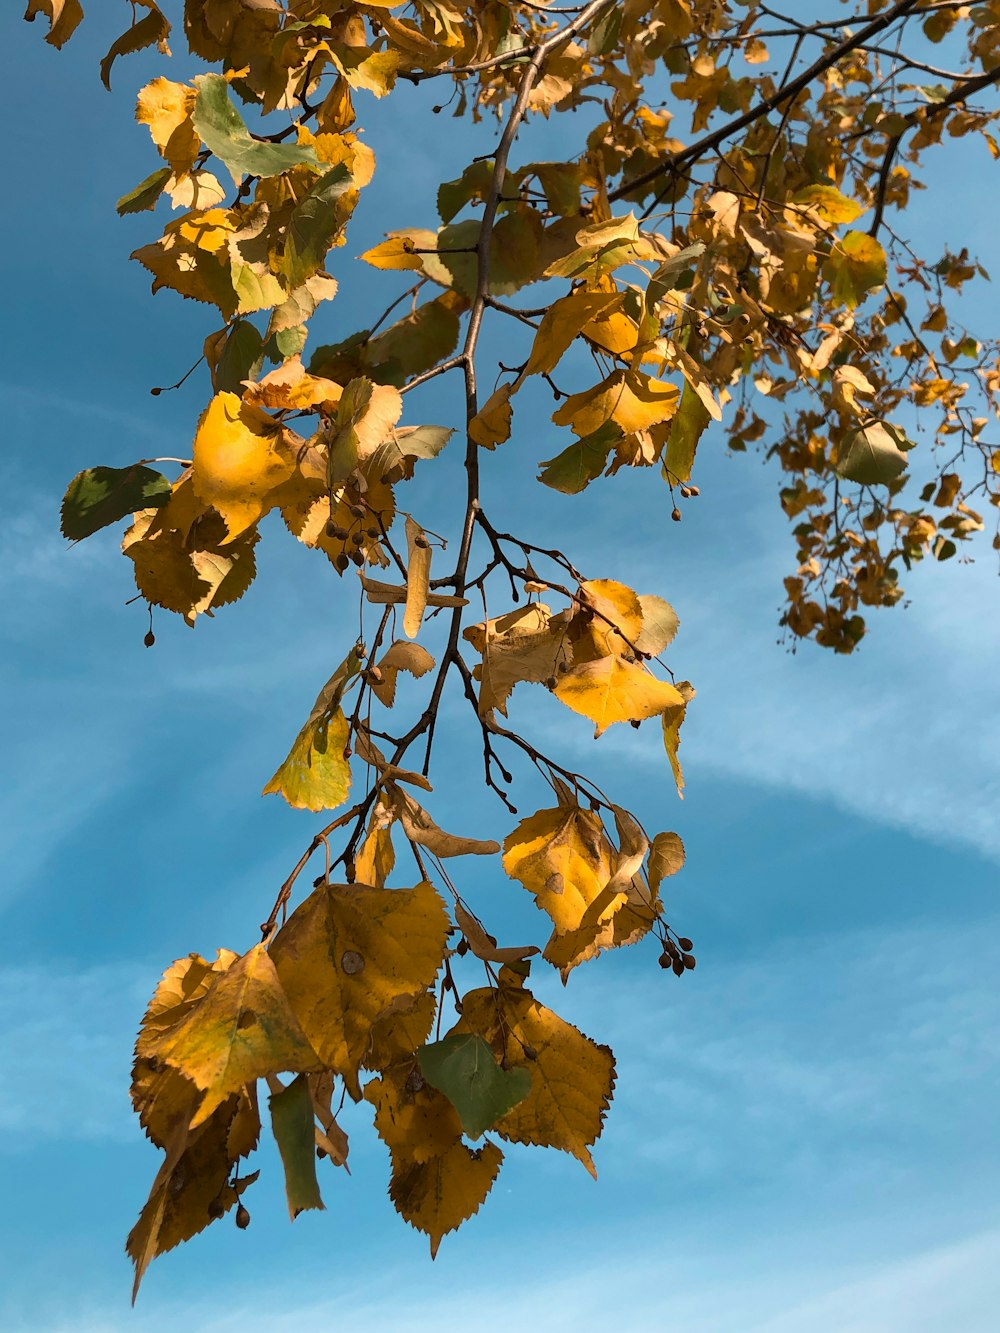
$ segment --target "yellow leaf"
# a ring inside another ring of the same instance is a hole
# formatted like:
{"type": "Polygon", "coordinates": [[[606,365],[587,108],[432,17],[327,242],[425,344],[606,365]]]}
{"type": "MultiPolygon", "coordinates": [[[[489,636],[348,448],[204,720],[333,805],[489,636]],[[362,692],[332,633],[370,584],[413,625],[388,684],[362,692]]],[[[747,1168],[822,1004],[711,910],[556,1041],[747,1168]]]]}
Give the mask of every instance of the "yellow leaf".
{"type": "Polygon", "coordinates": [[[366,837],[355,859],[355,878],[361,883],[378,887],[384,886],[395,864],[395,854],[391,832],[391,815],[383,818],[379,804],[373,814],[366,837]]]}
{"type": "Polygon", "coordinates": [[[683,698],[674,686],[658,680],[638,665],[623,660],[616,656],[608,656],[572,668],[559,678],[554,693],[566,706],[595,722],[595,736],[599,736],[614,722],[636,721],[662,714],[664,710],[684,703],[683,698]]]}
{"type": "Polygon", "coordinates": [[[147,125],[154,143],[177,177],[187,176],[193,169],[201,147],[201,141],[193,125],[192,114],[196,97],[196,89],[159,77],[139,91],[135,116],[138,122],[147,125]]]}
{"type": "Polygon", "coordinates": [[[655,893],[663,879],[678,872],[684,864],[685,852],[683,843],[679,835],[673,832],[664,832],[656,835],[650,847],[648,869],[649,882],[651,891],[655,893]]]}
{"type": "Polygon", "coordinates": [[[495,1144],[488,1142],[474,1151],[459,1141],[441,1155],[423,1163],[415,1163],[393,1174],[389,1189],[390,1197],[401,1216],[412,1225],[429,1236],[431,1256],[435,1257],[443,1236],[477,1213],[491,1190],[503,1160],[503,1154],[495,1144]]]}
{"type": "Polygon", "coordinates": [[[666,707],[662,716],[662,726],[664,743],[679,796],[683,797],[684,779],[678,756],[680,740],[680,728],[683,722],[687,705],[696,693],[688,681],[678,682],[678,691],[681,696],[681,703],[666,707]]]}
{"type": "Polygon", "coordinates": [[[649,932],[657,920],[658,903],[637,875],[621,892],[613,892],[611,886],[593,903],[576,931],[552,935],[546,946],[543,956],[551,964],[559,969],[564,984],[575,967],[598,956],[603,951],[632,944],[649,932]]]}
{"type": "Polygon", "coordinates": [[[480,681],[479,712],[484,715],[495,709],[506,715],[507,700],[514,687],[521,682],[546,683],[555,678],[559,665],[569,661],[570,651],[566,636],[568,616],[551,617],[547,607],[534,603],[465,630],[463,635],[482,656],[482,662],[475,667],[474,675],[480,681]]]}
{"type": "Polygon", "coordinates": [[[227,950],[220,950],[217,959],[211,964],[196,954],[177,960],[165,971],[145,1013],[136,1042],[132,1074],[131,1097],[142,1126],[152,1141],[165,1150],[179,1128],[188,1126],[199,1097],[198,1088],[192,1081],[157,1058],[156,1052],[165,1035],[179,1024],[205,995],[218,975],[226,971],[240,956],[227,950]]]}
{"type": "Polygon", "coordinates": [[[272,961],[262,945],[257,945],[214,980],[210,988],[174,1030],[170,1031],[155,1047],[154,1054],[193,1081],[204,1094],[200,1105],[190,1124],[192,1129],[205,1122],[215,1109],[243,1086],[269,1074],[313,1070],[320,1066],[288,1002],[272,961]]]}
{"type": "Polygon", "coordinates": [[[370,681],[372,691],[386,707],[392,707],[395,701],[397,679],[400,671],[405,671],[419,679],[434,667],[435,661],[429,652],[419,644],[397,640],[388,649],[375,668],[378,674],[370,681]]]}
{"type": "Polygon", "coordinates": [[[611,420],[626,434],[641,431],[659,423],[669,421],[675,413],[679,399],[679,392],[676,386],[658,381],[639,371],[616,371],[593,388],[568,397],[551,418],[557,425],[570,425],[575,434],[582,438],[590,435],[611,420]]]}
{"type": "Polygon", "coordinates": [[[534,340],[526,370],[527,374],[542,374],[551,372],[574,340],[590,322],[620,306],[624,295],[618,292],[594,291],[581,288],[554,302],[543,316],[534,340]]]}
{"type": "Polygon", "coordinates": [[[503,984],[496,989],[480,989],[463,997],[462,1016],[456,1030],[478,1033],[491,1045],[498,1059],[506,1062],[506,1067],[529,1068],[532,1081],[529,1095],[496,1123],[496,1132],[511,1141],[553,1147],[573,1154],[595,1178],[596,1172],[589,1149],[599,1136],[614,1087],[614,1062],[611,1050],[592,1041],[540,1003],[526,990],[503,984]]]}
{"type": "Polygon", "coordinates": [[[259,381],[250,384],[243,395],[243,403],[264,408],[285,410],[307,408],[321,404],[332,408],[341,398],[343,391],[342,386],[330,380],[308,374],[302,364],[300,356],[296,355],[290,358],[259,381]]]}
{"type": "Polygon", "coordinates": [[[178,532],[167,530],[147,534],[150,519],[143,517],[125,533],[122,550],[133,562],[136,586],[149,603],[188,616],[212,594],[212,585],[197,569],[178,532]]]}
{"type": "Polygon", "coordinates": [[[433,991],[428,990],[412,996],[401,997],[377,1019],[372,1028],[368,1048],[362,1064],[365,1069],[383,1070],[400,1058],[407,1057],[411,1062],[417,1049],[426,1042],[431,1032],[437,1010],[437,998],[433,991]]]}
{"type": "Polygon", "coordinates": [[[513,384],[503,384],[494,392],[480,411],[469,423],[468,432],[471,439],[480,446],[492,450],[499,444],[507,441],[510,437],[512,414],[510,400],[513,384]]]}
{"type": "Polygon", "coordinates": [[[849,224],[855,221],[866,211],[864,205],[844,195],[835,187],[827,185],[813,185],[800,190],[792,197],[794,203],[802,205],[818,215],[822,221],[832,225],[849,224]]]}
{"type": "Polygon", "coordinates": [[[823,267],[823,276],[830,285],[833,300],[852,310],[861,303],[870,291],[885,284],[887,273],[887,259],[884,249],[876,239],[864,233],[853,231],[834,243],[833,248],[823,267]]]}
{"type": "Polygon", "coordinates": [[[359,1097],[358,1071],[367,1057],[374,1024],[401,996],[411,997],[431,985],[441,965],[449,922],[443,903],[431,884],[423,883],[412,889],[391,890],[361,885],[322,885],[295,911],[273,941],[271,952],[277,973],[304,1030],[327,1066],[342,1076],[354,1099],[359,1097]]]}
{"type": "Polygon", "coordinates": [[[606,887],[612,875],[612,847],[605,834],[602,822],[596,813],[572,805],[540,810],[523,821],[504,839],[504,870],[534,895],[537,905],[551,918],[557,931],[563,932],[578,929],[588,908],[606,887]]]}
{"type": "Polygon", "coordinates": [[[170,198],[173,208],[198,209],[207,209],[215,206],[224,200],[226,192],[217,179],[211,172],[204,170],[195,170],[182,175],[172,174],[163,188],[170,198]]]}
{"type": "Polygon", "coordinates": [[[295,472],[294,458],[284,446],[280,426],[259,409],[243,404],[237,395],[225,391],[214,397],[200,419],[194,443],[193,462],[193,484],[195,495],[223,515],[231,539],[246,530],[275,504],[274,491],[295,472]]]}
{"type": "Polygon", "coordinates": [[[246,1093],[227,1099],[206,1122],[190,1132],[185,1124],[178,1130],[152,1186],[150,1196],[128,1238],[125,1248],[135,1267],[133,1302],[147,1267],[153,1259],[194,1236],[235,1205],[242,1191],[257,1178],[256,1172],[233,1185],[228,1182],[234,1164],[256,1146],[260,1124],[255,1100],[246,1093]]]}
{"type": "Polygon", "coordinates": [[[408,551],[406,597],[403,624],[404,633],[412,640],[418,634],[428,599],[431,561],[431,550],[430,545],[422,529],[409,515],[405,523],[408,551]]]}
{"type": "Polygon", "coordinates": [[[375,1107],[374,1123],[377,1132],[389,1149],[394,1167],[426,1162],[445,1153],[461,1139],[463,1130],[459,1116],[450,1100],[422,1079],[413,1053],[409,1054],[386,1067],[379,1077],[366,1085],[363,1097],[375,1107]]]}
{"type": "Polygon", "coordinates": [[[281,794],[292,807],[317,811],[335,808],[345,800],[350,786],[350,768],[344,753],[348,739],[349,725],[340,706],[345,690],[358,674],[361,666],[360,645],[355,645],[317,696],[309,717],[297,736],[290,753],[263,790],[262,794],[281,794]]]}
{"type": "Polygon", "coordinates": [[[248,313],[281,303],[287,293],[261,260],[248,261],[241,246],[253,243],[267,224],[267,210],[259,205],[254,211],[212,208],[196,210],[168,224],[158,242],[136,249],[131,255],[154,275],[153,292],[168,287],[184,297],[216,305],[227,320],[237,312],[248,313]]]}
{"type": "Polygon", "coordinates": [[[361,255],[361,259],[374,267],[385,270],[421,270],[424,266],[425,255],[413,252],[417,250],[435,250],[437,245],[437,236],[435,232],[427,230],[410,230],[390,233],[386,240],[361,255]]]}
{"type": "Polygon", "coordinates": [[[679,627],[679,619],[672,606],[662,598],[654,595],[640,594],[638,598],[642,613],[642,628],[633,645],[640,650],[653,656],[659,656],[674,638],[679,627]]]}
{"type": "Polygon", "coordinates": [[[580,590],[584,605],[595,613],[590,627],[591,633],[600,645],[600,656],[610,653],[620,655],[636,644],[644,625],[643,609],[639,598],[629,587],[612,580],[593,580],[582,583],[580,590]]]}
{"type": "Polygon", "coordinates": [[[323,718],[315,722],[311,719],[299,732],[288,755],[262,791],[262,795],[279,794],[294,808],[318,811],[335,809],[346,800],[350,787],[350,765],[344,754],[349,736],[349,722],[338,706],[323,718]]]}

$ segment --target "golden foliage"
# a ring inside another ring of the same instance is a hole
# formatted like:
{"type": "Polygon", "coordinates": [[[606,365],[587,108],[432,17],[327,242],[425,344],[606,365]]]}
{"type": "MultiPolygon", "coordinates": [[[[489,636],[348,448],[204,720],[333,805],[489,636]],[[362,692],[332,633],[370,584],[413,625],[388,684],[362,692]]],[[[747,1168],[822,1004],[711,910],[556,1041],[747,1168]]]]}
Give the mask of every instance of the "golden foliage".
{"type": "MultiPolygon", "coordinates": [[[[442,860],[502,853],[497,841],[439,827],[431,773],[457,684],[488,789],[516,816],[508,755],[531,764],[554,795],[506,835],[502,867],[530,893],[550,932],[538,960],[567,979],[578,965],[652,934],[661,966],[680,976],[695,966],[691,941],[673,932],[661,894],[686,857],[678,833],[647,834],[639,820],[507,717],[518,684],[537,684],[596,728],[658,719],[677,793],[683,794],[679,734],[695,688],[672,671],[679,617],[671,602],[612,578],[588,578],[548,537],[494,527],[492,485],[519,517],[523,480],[550,446],[529,415],[539,386],[556,397],[551,427],[566,431],[538,479],[565,497],[627,469],[635,471],[623,519],[604,520],[628,570],[643,485],[677,523],[700,493],[707,448],[764,449],[780,473],[779,501],[795,542],[781,622],[786,633],[849,654],[865,635],[865,609],[901,602],[900,574],[921,559],[950,560],[986,526],[972,499],[1000,511],[1000,451],[987,442],[1000,411],[1000,345],[965,328],[960,295],[986,271],[964,248],[923,257],[886,223],[914,201],[927,148],[977,135],[996,159],[998,5],[878,5],[826,43],[802,80],[789,56],[832,23],[791,17],[784,34],[756,1],[602,0],[578,7],[448,1],[185,0],[181,33],[189,54],[216,67],[181,83],[157,74],[138,92],[135,119],[149,130],[156,169],[118,199],[117,213],[164,220],[132,255],[162,288],[201,305],[211,321],[198,335],[207,371],[191,456],[80,470],[62,504],[62,532],[74,541],[119,522],[140,598],[193,624],[238,601],[251,585],[268,514],[344,576],[339,602],[308,609],[348,647],[265,790],[306,811],[339,810],[281,882],[255,948],[180,959],[164,972],[138,1032],[131,1093],[140,1124],[165,1157],[128,1244],[138,1283],[150,1261],[236,1206],[253,1177],[238,1174],[259,1136],[258,1081],[265,1079],[291,1214],[321,1206],[315,1154],[345,1166],[349,1144],[333,1110],[335,1094],[367,1099],[391,1157],[390,1199],[432,1245],[480,1208],[503,1161],[496,1143],[467,1147],[462,1125],[571,1153],[588,1168],[614,1086],[612,1055],[536,1001],[524,984],[540,946],[499,941],[475,894],[476,862],[442,860]],[[361,254],[370,282],[392,284],[391,298],[357,314],[348,226],[377,165],[364,133],[366,106],[438,78],[454,84],[456,113],[505,128],[436,194],[439,218],[387,217],[385,239],[361,254]],[[589,132],[561,160],[523,161],[521,129],[585,107],[589,132]],[[441,427],[410,413],[426,380],[461,379],[465,413],[441,427]],[[461,493],[459,511],[427,528],[405,495],[420,463],[439,502],[461,493]],[[926,86],[915,41],[947,42],[953,72],[926,86]],[[311,355],[305,346],[333,298],[346,317],[311,355]],[[301,874],[319,852],[327,862],[309,897],[293,906],[301,874]],[[390,887],[404,849],[420,867],[416,888],[390,887]],[[915,444],[897,423],[914,412],[941,450],[915,444]],[[486,320],[502,349],[499,378],[482,363],[486,320]],[[490,984],[460,997],[461,969],[485,970],[490,984]],[[668,79],[651,105],[650,70],[663,67],[668,79]]],[[[130,54],[178,40],[158,0],[136,0],[129,28],[113,37],[99,69],[106,84],[130,54]]],[[[79,0],[28,0],[25,18],[47,21],[46,42],[61,48],[84,17],[79,0]]],[[[448,756],[464,782],[469,756],[448,756]]]]}

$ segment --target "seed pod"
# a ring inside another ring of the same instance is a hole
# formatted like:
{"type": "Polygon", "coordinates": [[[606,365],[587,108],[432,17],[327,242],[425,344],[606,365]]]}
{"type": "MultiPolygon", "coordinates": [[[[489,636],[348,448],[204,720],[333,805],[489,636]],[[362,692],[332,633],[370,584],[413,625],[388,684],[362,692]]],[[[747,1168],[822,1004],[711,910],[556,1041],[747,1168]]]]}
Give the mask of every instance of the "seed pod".
{"type": "Polygon", "coordinates": [[[658,961],[659,966],[665,970],[671,968],[673,959],[672,961],[670,954],[665,951],[660,954],[658,961]]]}
{"type": "Polygon", "coordinates": [[[348,557],[351,562],[360,567],[365,564],[365,557],[361,551],[356,548],[350,552],[348,557]]]}
{"type": "Polygon", "coordinates": [[[212,1199],[207,1206],[207,1214],[210,1219],[216,1220],[224,1215],[225,1209],[218,1199],[212,1199]]]}
{"type": "Polygon", "coordinates": [[[690,951],[693,947],[693,941],[686,937],[678,937],[678,944],[681,949],[685,951],[690,951]]]}
{"type": "Polygon", "coordinates": [[[682,485],[680,488],[680,493],[683,498],[689,498],[691,493],[690,488],[686,485],[682,485]]]}
{"type": "Polygon", "coordinates": [[[339,540],[344,540],[348,534],[347,530],[333,520],[333,519],[329,519],[325,527],[326,536],[332,539],[339,540]]]}
{"type": "Polygon", "coordinates": [[[688,484],[688,492],[690,496],[695,497],[700,496],[700,491],[699,487],[693,484],[688,484]]]}
{"type": "Polygon", "coordinates": [[[366,517],[367,511],[365,507],[359,504],[352,504],[349,508],[350,513],[355,517],[360,519],[366,517]]]}
{"type": "Polygon", "coordinates": [[[422,549],[429,549],[430,544],[425,536],[421,533],[414,538],[414,545],[422,549]]]}
{"type": "Polygon", "coordinates": [[[680,522],[682,519],[682,514],[680,509],[675,506],[671,513],[671,519],[676,522],[680,522]]]}
{"type": "Polygon", "coordinates": [[[463,937],[456,947],[456,951],[459,956],[465,956],[469,951],[469,945],[467,940],[463,937]]]}
{"type": "Polygon", "coordinates": [[[145,635],[143,641],[145,647],[150,648],[155,644],[155,636],[151,628],[145,635]]]}
{"type": "Polygon", "coordinates": [[[676,976],[681,976],[685,970],[684,962],[680,959],[675,959],[672,964],[672,970],[676,976]]]}
{"type": "Polygon", "coordinates": [[[249,1226],[251,1219],[250,1213],[241,1202],[236,1212],[235,1219],[236,1225],[239,1229],[244,1230],[249,1226]]]}
{"type": "Polygon", "coordinates": [[[523,1053],[526,1059],[530,1061],[534,1061],[537,1060],[537,1052],[535,1048],[529,1044],[525,1043],[522,1047],[523,1053]]]}
{"type": "Polygon", "coordinates": [[[685,953],[682,960],[684,968],[688,970],[693,970],[696,966],[696,959],[691,953],[685,953]]]}

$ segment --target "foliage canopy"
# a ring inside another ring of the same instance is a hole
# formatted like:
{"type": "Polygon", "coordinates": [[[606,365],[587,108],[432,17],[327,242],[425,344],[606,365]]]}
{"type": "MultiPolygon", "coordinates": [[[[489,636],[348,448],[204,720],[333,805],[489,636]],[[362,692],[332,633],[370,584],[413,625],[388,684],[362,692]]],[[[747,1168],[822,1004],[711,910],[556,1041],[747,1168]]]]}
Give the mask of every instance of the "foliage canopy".
{"type": "MultiPolygon", "coordinates": [[[[698,453],[713,420],[734,452],[762,443],[782,469],[781,508],[794,523],[795,567],[785,580],[784,632],[848,654],[865,634],[865,610],[901,600],[900,573],[927,556],[946,561],[985,526],[980,509],[1000,506],[1000,451],[985,440],[1000,388],[999,346],[963,327],[956,298],[984,270],[964,251],[918,256],[895,227],[914,197],[924,152],[949,138],[980,137],[986,160],[1000,156],[988,94],[1000,79],[1000,1],[832,0],[792,17],[756,0],[408,0],[183,0],[138,0],[99,69],[106,86],[127,54],[180,39],[210,69],[179,82],[160,74],[139,91],[135,115],[163,163],[117,202],[119,215],[172,207],[159,236],[134,251],[153,285],[206,306],[207,402],[176,477],[156,470],[169,459],[90,468],[72,480],[63,505],[63,534],[76,541],[128,518],[123,543],[141,598],[192,623],[243,597],[253,580],[261,519],[276,512],[295,539],[324,556],[367,618],[265,788],[300,809],[338,812],[312,840],[282,885],[251,949],[172,962],[151,999],[137,1040],[131,1097],[143,1128],[165,1157],[128,1244],[138,1285],[150,1261],[232,1210],[247,1225],[243,1162],[261,1135],[260,1081],[285,1173],[290,1216],[322,1205],[316,1156],[343,1168],[349,1148],[334,1107],[346,1096],[368,1102],[390,1155],[393,1205],[437,1246],[485,1201],[504,1159],[498,1140],[558,1148],[588,1169],[615,1083],[613,1054],[536,1000],[528,984],[536,956],[562,973],[651,934],[663,966],[680,976],[695,965],[691,942],[668,925],[661,893],[685,860],[678,834],[650,831],[587,778],[544,753],[507,718],[515,686],[535,683],[602,733],[620,723],[657,725],[680,793],[679,732],[695,690],[663,662],[680,622],[661,595],[579,571],[571,556],[493,526],[478,461],[521,428],[519,390],[534,377],[551,386],[566,446],[538,466],[541,484],[570,495],[624,469],[645,469],[677,521],[697,491],[698,453]],[[436,80],[452,88],[449,105],[481,126],[484,152],[438,190],[439,219],[401,215],[361,262],[385,272],[392,303],[357,330],[342,321],[306,354],[311,325],[336,296],[351,216],[377,165],[360,132],[368,99],[406,96],[409,109],[436,80]],[[441,830],[428,810],[436,724],[448,684],[468,702],[488,784],[514,819],[508,756],[520,753],[550,785],[550,802],[491,840],[441,830]],[[546,917],[544,945],[500,945],[471,909],[447,860],[495,856],[546,917]],[[441,573],[446,542],[402,506],[415,469],[451,466],[466,478],[453,486],[455,555],[441,573]],[[584,108],[587,130],[568,159],[521,161],[517,141],[544,142],[548,120],[584,108]],[[444,374],[460,382],[465,406],[450,425],[421,421],[419,387],[444,374]],[[511,365],[484,391],[477,359],[485,319],[504,324],[511,365]],[[400,673],[428,684],[425,706],[411,719],[393,714],[400,673]],[[321,848],[326,865],[310,893],[290,910],[301,873],[321,848]],[[446,626],[436,660],[421,640],[431,616],[446,626]],[[407,843],[416,874],[395,868],[407,843]]],[[[84,17],[79,0],[29,0],[26,17],[47,20],[47,42],[61,48],[84,17]]]]}

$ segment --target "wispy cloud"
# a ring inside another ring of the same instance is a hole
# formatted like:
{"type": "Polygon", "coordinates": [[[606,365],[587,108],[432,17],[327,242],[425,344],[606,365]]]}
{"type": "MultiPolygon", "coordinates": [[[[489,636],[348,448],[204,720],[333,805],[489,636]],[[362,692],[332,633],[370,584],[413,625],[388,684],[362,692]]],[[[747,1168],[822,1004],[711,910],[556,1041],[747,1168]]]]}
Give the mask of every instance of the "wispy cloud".
{"type": "Polygon", "coordinates": [[[63,964],[6,967],[0,974],[0,1010],[5,1018],[0,1030],[0,1066],[5,1071],[0,1086],[0,1143],[2,1150],[19,1152],[39,1143],[124,1138],[133,1132],[127,1094],[127,1072],[134,1026],[152,987],[150,975],[138,965],[67,969],[63,964]]]}
{"type": "MultiPolygon", "coordinates": [[[[71,1321],[31,1322],[32,1333],[159,1333],[164,1327],[197,1327],[200,1333],[326,1333],[332,1326],[375,1333],[450,1333],[490,1323],[555,1333],[597,1333],[613,1326],[635,1333],[662,1333],[663,1328],[682,1328],[688,1333],[955,1333],[993,1333],[1000,1290],[1000,1230],[965,1235],[943,1246],[900,1250],[887,1240],[882,1254],[864,1256],[856,1249],[847,1262],[832,1260],[812,1269],[796,1268],[795,1243],[771,1235],[765,1250],[759,1240],[746,1251],[699,1253],[684,1244],[665,1254],[648,1240],[636,1247],[605,1239],[597,1250],[578,1255],[573,1246],[563,1245],[547,1277],[542,1271],[525,1276],[519,1255],[504,1247],[482,1254],[476,1272],[441,1281],[410,1271],[385,1271],[352,1281],[333,1267],[321,1277],[300,1272],[275,1296],[272,1287],[248,1301],[245,1292],[226,1300],[224,1279],[219,1279],[214,1298],[191,1306],[176,1304],[122,1316],[76,1315],[71,1321]],[[325,1284],[338,1288],[334,1296],[319,1296],[325,1284]]],[[[11,1333],[30,1333],[25,1323],[11,1333]]]]}

